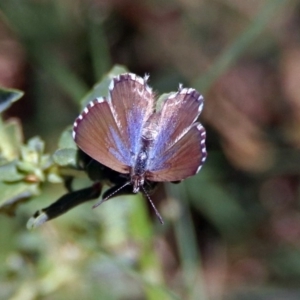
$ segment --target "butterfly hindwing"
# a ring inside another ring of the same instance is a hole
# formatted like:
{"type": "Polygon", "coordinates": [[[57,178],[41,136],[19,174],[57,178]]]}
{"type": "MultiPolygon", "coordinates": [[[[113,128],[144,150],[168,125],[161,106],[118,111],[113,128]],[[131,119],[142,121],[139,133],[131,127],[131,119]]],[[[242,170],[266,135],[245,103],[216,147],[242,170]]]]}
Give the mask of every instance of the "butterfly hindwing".
{"type": "Polygon", "coordinates": [[[207,155],[205,147],[205,138],[206,134],[204,129],[199,123],[195,123],[186,134],[164,153],[164,157],[159,160],[160,164],[157,164],[155,169],[148,171],[146,178],[151,181],[155,181],[159,182],[164,181],[179,181],[188,177],[196,174],[200,169],[205,160],[207,155]]]}

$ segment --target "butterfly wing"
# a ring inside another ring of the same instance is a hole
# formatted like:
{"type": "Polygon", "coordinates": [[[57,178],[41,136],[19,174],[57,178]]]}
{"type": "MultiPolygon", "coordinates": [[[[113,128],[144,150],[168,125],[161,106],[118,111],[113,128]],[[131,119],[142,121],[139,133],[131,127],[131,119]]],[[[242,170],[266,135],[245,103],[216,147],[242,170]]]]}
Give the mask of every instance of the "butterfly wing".
{"type": "Polygon", "coordinates": [[[148,173],[147,178],[148,180],[160,182],[161,181],[179,181],[195,174],[199,171],[206,158],[207,155],[205,147],[205,138],[206,134],[204,129],[201,124],[195,123],[185,135],[179,140],[173,146],[167,150],[163,154],[164,158],[159,160],[160,164],[156,164],[148,173]]]}
{"type": "Polygon", "coordinates": [[[133,74],[129,73],[117,76],[113,79],[109,88],[109,95],[107,99],[99,98],[89,103],[82,113],[75,121],[73,129],[73,136],[77,146],[94,159],[106,166],[121,173],[129,173],[131,167],[134,163],[135,155],[139,150],[142,128],[153,111],[154,97],[151,90],[144,79],[133,74]]]}
{"type": "Polygon", "coordinates": [[[204,162],[207,156],[205,144],[206,135],[205,130],[201,124],[195,122],[201,112],[203,105],[203,98],[195,89],[180,89],[177,93],[171,94],[165,101],[159,115],[159,129],[149,153],[149,157],[147,169],[148,170],[146,178],[152,181],[177,181],[193,175],[197,173],[204,162]]]}
{"type": "Polygon", "coordinates": [[[143,127],[147,120],[153,112],[154,104],[154,96],[151,89],[147,84],[146,80],[134,74],[129,73],[114,79],[110,87],[110,98],[111,108],[115,119],[130,153],[133,154],[137,154],[139,150],[142,132],[143,127]]]}

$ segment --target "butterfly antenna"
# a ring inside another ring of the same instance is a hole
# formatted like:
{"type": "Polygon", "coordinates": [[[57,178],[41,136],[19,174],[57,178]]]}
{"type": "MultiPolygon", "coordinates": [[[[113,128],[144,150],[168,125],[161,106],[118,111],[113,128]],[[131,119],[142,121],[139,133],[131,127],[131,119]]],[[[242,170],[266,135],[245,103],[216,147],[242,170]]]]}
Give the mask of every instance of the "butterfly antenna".
{"type": "Polygon", "coordinates": [[[126,182],[126,183],[113,192],[103,199],[102,199],[98,202],[92,206],[93,209],[97,207],[102,204],[102,203],[106,201],[122,189],[126,186],[130,184],[130,182],[126,182]]]}
{"type": "Polygon", "coordinates": [[[143,185],[142,188],[144,192],[144,193],[149,201],[155,212],[155,213],[161,224],[164,224],[164,222],[160,214],[156,208],[150,197],[148,193],[145,189],[143,185]]]}

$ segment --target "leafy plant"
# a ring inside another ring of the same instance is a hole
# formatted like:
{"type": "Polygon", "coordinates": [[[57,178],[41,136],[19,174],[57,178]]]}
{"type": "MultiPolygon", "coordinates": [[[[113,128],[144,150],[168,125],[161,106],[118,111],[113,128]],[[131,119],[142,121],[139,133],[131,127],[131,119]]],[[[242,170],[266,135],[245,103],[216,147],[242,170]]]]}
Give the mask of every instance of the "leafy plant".
{"type": "MultiPolygon", "coordinates": [[[[1,195],[0,212],[8,214],[14,214],[15,210],[19,204],[39,194],[43,183],[47,181],[54,183],[61,181],[57,168],[50,155],[44,153],[44,142],[38,137],[31,138],[26,144],[23,144],[22,129],[20,123],[15,119],[10,119],[4,122],[1,116],[0,123],[0,191],[1,195]]],[[[23,97],[23,92],[17,90],[5,89],[0,89],[0,108],[2,113],[16,101],[23,97]]]]}

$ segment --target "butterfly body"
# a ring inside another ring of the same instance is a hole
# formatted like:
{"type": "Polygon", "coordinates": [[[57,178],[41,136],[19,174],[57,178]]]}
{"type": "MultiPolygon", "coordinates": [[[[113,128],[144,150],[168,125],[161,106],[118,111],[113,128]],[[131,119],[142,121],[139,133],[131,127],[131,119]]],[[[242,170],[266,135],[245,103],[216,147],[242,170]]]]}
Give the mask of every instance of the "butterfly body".
{"type": "Polygon", "coordinates": [[[134,166],[132,166],[130,174],[131,180],[132,185],[133,183],[133,191],[134,193],[138,192],[140,188],[144,183],[147,178],[147,173],[149,162],[149,155],[151,147],[153,144],[156,134],[157,136],[157,132],[158,131],[153,128],[151,129],[152,124],[148,124],[149,127],[145,127],[143,130],[141,139],[140,144],[140,149],[134,161],[134,166]]]}

